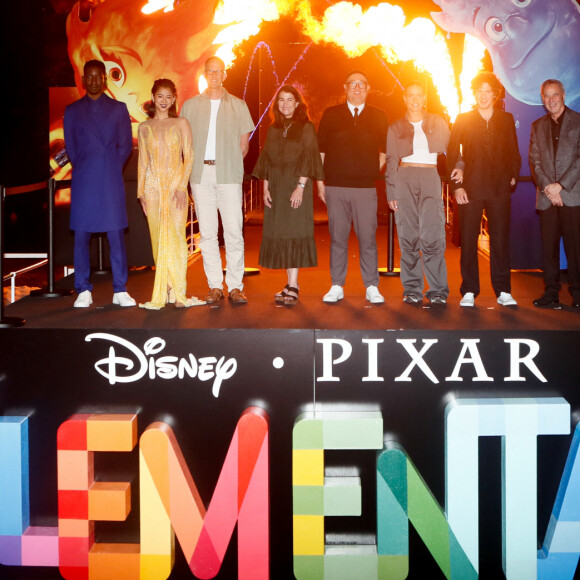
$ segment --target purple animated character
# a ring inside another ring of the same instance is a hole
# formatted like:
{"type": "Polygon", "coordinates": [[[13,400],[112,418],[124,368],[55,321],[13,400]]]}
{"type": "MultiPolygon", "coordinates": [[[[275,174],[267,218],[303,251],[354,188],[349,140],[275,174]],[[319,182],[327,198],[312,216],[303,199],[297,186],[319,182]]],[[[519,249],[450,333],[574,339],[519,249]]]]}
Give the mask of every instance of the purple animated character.
{"type": "Polygon", "coordinates": [[[540,84],[547,77],[559,78],[566,87],[567,104],[574,109],[580,109],[580,6],[577,0],[433,0],[444,11],[431,13],[433,20],[446,31],[471,34],[479,39],[485,45],[491,56],[495,72],[500,78],[507,91],[515,98],[525,103],[536,105],[541,105],[540,84]]]}

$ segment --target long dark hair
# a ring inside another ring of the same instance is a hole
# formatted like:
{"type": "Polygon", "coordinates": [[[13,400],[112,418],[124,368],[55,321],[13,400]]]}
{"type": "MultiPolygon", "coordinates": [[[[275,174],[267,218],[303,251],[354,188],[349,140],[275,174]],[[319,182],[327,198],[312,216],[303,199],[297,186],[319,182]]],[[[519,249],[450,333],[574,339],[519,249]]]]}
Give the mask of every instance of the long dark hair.
{"type": "MultiPolygon", "coordinates": [[[[169,79],[163,78],[155,81],[151,91],[153,97],[157,91],[162,88],[168,89],[172,92],[175,97],[177,97],[177,93],[176,88],[174,82],[169,79]]],[[[170,118],[176,118],[178,117],[176,105],[177,101],[176,99],[170,108],[169,107],[168,114],[170,118]]],[[[146,113],[152,119],[155,115],[155,105],[151,100],[149,104],[148,104],[146,113]]]]}
{"type": "Polygon", "coordinates": [[[280,111],[278,105],[279,96],[282,92],[289,93],[293,95],[298,106],[296,108],[293,115],[292,120],[301,123],[305,123],[309,121],[307,106],[304,100],[298,91],[292,85],[283,85],[277,92],[272,104],[270,113],[271,115],[273,126],[278,127],[283,127],[284,125],[285,118],[280,111]]]}

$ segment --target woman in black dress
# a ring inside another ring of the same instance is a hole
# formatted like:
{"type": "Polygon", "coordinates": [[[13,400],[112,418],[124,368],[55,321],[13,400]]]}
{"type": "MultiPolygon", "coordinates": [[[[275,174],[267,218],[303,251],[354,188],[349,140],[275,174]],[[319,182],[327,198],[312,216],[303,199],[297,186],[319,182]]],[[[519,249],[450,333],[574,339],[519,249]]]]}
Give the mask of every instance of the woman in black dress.
{"type": "Polygon", "coordinates": [[[299,293],[298,276],[299,268],[317,266],[317,257],[314,236],[313,201],[313,180],[323,180],[323,170],[315,128],[309,119],[306,106],[299,92],[292,86],[286,85],[280,88],[273,102],[271,113],[273,122],[268,131],[266,142],[254,169],[254,175],[264,181],[263,197],[265,205],[262,243],[260,250],[259,265],[269,268],[283,268],[287,270],[288,282],[285,288],[275,295],[276,302],[291,305],[297,304],[299,293]]]}

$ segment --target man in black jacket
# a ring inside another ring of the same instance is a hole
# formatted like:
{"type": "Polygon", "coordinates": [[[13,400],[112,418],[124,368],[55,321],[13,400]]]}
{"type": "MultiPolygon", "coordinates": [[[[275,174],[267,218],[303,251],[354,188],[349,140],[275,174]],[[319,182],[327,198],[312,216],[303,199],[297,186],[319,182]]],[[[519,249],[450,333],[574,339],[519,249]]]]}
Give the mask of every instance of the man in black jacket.
{"type": "Polygon", "coordinates": [[[492,72],[482,72],[474,78],[471,85],[476,98],[476,109],[458,116],[452,130],[448,150],[448,167],[453,186],[455,198],[459,206],[459,216],[461,235],[461,306],[472,307],[480,291],[478,260],[478,238],[483,211],[485,208],[490,240],[490,265],[492,285],[499,305],[514,306],[518,304],[511,294],[509,243],[511,200],[511,192],[519,175],[521,159],[518,147],[513,115],[493,108],[501,93],[501,84],[492,72]]]}

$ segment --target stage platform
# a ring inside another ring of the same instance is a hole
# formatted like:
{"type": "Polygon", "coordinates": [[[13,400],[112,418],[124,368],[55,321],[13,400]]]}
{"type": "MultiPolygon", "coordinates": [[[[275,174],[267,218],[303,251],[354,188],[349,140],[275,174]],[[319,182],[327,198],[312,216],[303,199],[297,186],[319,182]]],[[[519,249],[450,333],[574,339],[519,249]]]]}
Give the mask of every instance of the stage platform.
{"type": "MultiPolygon", "coordinates": [[[[73,309],[74,295],[65,298],[49,299],[27,297],[7,307],[5,314],[26,319],[25,328],[119,328],[134,329],[155,328],[294,329],[415,330],[424,329],[449,330],[580,330],[580,311],[570,308],[571,299],[565,284],[561,294],[562,308],[557,310],[535,308],[531,302],[543,293],[542,272],[512,272],[512,293],[518,302],[518,307],[501,307],[497,303],[491,287],[488,260],[480,255],[480,274],[482,290],[473,309],[460,307],[459,249],[448,240],[446,255],[450,290],[448,305],[432,307],[426,299],[419,305],[409,305],[402,302],[402,287],[398,277],[381,277],[379,287],[386,300],[384,305],[370,305],[366,300],[358,263],[358,248],[355,236],[351,234],[349,270],[345,287],[345,299],[336,304],[324,304],[321,299],[331,285],[329,270],[329,235],[326,223],[318,223],[315,230],[319,261],[318,268],[303,269],[300,273],[300,302],[294,306],[276,306],[272,296],[286,284],[285,271],[261,268],[259,274],[246,277],[244,282],[249,304],[235,307],[225,300],[218,306],[202,306],[179,311],[170,306],[156,312],[135,308],[125,309],[111,305],[111,280],[109,275],[94,276],[94,305],[88,309],[73,309]]],[[[149,269],[131,271],[128,284],[128,291],[140,302],[148,301],[153,285],[154,272],[149,269]]],[[[188,270],[188,294],[204,297],[208,290],[201,259],[198,255],[188,270]]],[[[245,230],[247,267],[258,267],[258,255],[262,231],[260,225],[248,225],[245,230]]],[[[377,235],[380,267],[386,267],[388,246],[386,226],[379,226],[377,235]]],[[[73,288],[72,276],[59,282],[59,286],[73,288]]],[[[398,248],[395,253],[395,266],[398,266],[398,248]]]]}

